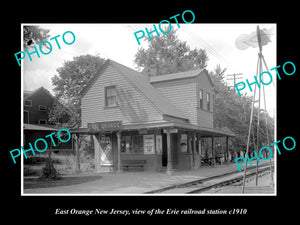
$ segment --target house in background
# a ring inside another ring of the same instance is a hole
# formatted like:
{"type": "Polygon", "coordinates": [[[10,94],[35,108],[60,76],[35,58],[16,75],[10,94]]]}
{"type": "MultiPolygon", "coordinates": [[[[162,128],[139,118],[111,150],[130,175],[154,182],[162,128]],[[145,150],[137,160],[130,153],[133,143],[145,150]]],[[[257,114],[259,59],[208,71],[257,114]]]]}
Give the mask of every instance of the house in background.
{"type": "MultiPolygon", "coordinates": [[[[56,124],[52,124],[48,122],[50,110],[54,105],[55,104],[60,104],[56,98],[46,89],[43,87],[41,87],[33,91],[24,91],[24,100],[23,104],[24,108],[23,113],[24,117],[23,118],[23,122],[28,124],[43,125],[48,125],[53,126],[56,124]]],[[[67,118],[62,118],[65,120],[62,122],[66,122],[67,118]]]]}
{"type": "MultiPolygon", "coordinates": [[[[150,77],[111,60],[107,60],[100,71],[82,91],[81,106],[81,128],[72,131],[77,137],[81,134],[88,134],[93,136],[95,152],[95,169],[99,170],[103,167],[110,166],[118,170],[122,168],[123,163],[129,161],[144,165],[145,170],[161,171],[164,167],[169,175],[173,169],[183,170],[201,167],[203,152],[202,138],[211,138],[212,162],[216,163],[215,145],[215,137],[226,137],[226,148],[225,155],[228,151],[228,138],[235,135],[229,130],[217,129],[213,127],[213,84],[206,70],[202,69],[150,77]]],[[[78,155],[78,144],[75,150],[78,155]]]]}
{"type": "MultiPolygon", "coordinates": [[[[41,87],[33,91],[24,91],[23,100],[23,118],[24,144],[24,148],[29,147],[28,143],[34,143],[36,139],[41,138],[46,138],[44,136],[52,133],[56,131],[55,124],[49,122],[49,114],[52,108],[56,104],[61,104],[48,90],[43,87],[41,87]]],[[[63,151],[67,152],[72,150],[72,145],[71,141],[66,143],[62,143],[53,149],[54,152],[59,152],[63,151]]],[[[59,122],[67,122],[68,115],[61,117],[59,122]]],[[[48,143],[49,148],[51,149],[52,143],[49,138],[48,143]]],[[[44,150],[44,145],[39,148],[44,150]]],[[[57,143],[59,142],[56,138],[55,142],[57,143]]],[[[44,143],[40,143],[41,145],[44,143]]]]}

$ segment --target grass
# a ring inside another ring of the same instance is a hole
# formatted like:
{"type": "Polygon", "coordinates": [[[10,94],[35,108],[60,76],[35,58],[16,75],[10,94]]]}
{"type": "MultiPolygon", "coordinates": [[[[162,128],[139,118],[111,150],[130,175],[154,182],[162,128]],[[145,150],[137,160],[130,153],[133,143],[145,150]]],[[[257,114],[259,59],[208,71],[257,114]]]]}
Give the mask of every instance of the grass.
{"type": "MultiPolygon", "coordinates": [[[[54,180],[42,177],[43,173],[42,171],[46,164],[46,160],[48,159],[48,155],[34,155],[36,156],[31,156],[27,159],[24,160],[24,171],[23,169],[24,177],[24,189],[35,188],[39,188],[54,187],[72,185],[93,181],[102,178],[99,175],[85,176],[81,174],[80,176],[59,176],[59,178],[54,180]]],[[[66,155],[52,154],[51,158],[54,166],[60,175],[69,175],[75,173],[75,159],[73,155],[66,155]]],[[[80,168],[81,172],[90,172],[94,171],[94,161],[92,157],[88,155],[80,155],[80,168]]]]}
{"type": "Polygon", "coordinates": [[[63,186],[74,185],[89,182],[103,178],[99,175],[94,175],[92,176],[88,176],[68,177],[62,177],[56,180],[40,178],[29,178],[24,177],[24,189],[28,189],[43,188],[56,187],[63,186]]]}
{"type": "MultiPolygon", "coordinates": [[[[36,156],[31,156],[27,159],[24,160],[24,170],[23,172],[24,176],[42,176],[42,170],[46,163],[47,158],[48,160],[48,155],[34,155],[36,156]]],[[[52,154],[51,158],[55,167],[59,174],[74,174],[75,170],[75,159],[73,155],[66,155],[52,154]]],[[[80,166],[81,172],[92,172],[94,169],[94,161],[92,157],[88,156],[81,156],[80,159],[80,166]]]]}

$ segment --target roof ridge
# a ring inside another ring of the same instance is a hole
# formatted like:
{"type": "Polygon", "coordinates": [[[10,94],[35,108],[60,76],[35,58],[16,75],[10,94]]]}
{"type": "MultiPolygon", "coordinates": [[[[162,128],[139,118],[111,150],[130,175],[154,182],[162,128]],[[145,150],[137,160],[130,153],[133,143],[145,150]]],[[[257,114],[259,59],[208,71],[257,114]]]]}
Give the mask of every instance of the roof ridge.
{"type": "MultiPolygon", "coordinates": [[[[154,106],[156,110],[162,114],[164,113],[159,109],[160,108],[156,106],[147,95],[145,95],[143,91],[139,88],[126,76],[124,74],[119,68],[116,68],[125,78],[132,86],[146,98],[148,99],[150,103],[154,106]]],[[[112,60],[109,62],[112,62],[122,66],[125,66],[112,60]]],[[[128,68],[132,70],[134,69],[128,68]]],[[[135,72],[139,72],[137,71],[135,71],[135,72]]]]}
{"type": "Polygon", "coordinates": [[[81,99],[82,98],[83,98],[87,92],[90,88],[102,74],[105,71],[109,64],[110,65],[112,64],[109,62],[113,61],[109,59],[105,59],[107,60],[102,64],[98,73],[93,76],[87,84],[83,88],[79,94],[81,99]]]}
{"type": "MultiPolygon", "coordinates": [[[[30,92],[32,93],[28,94],[28,96],[24,97],[24,100],[26,100],[31,97],[39,91],[42,90],[52,99],[53,99],[53,100],[55,103],[63,105],[64,104],[60,103],[58,99],[50,93],[50,91],[45,88],[42,86],[38,88],[30,92]]],[[[23,93],[24,95],[24,90],[23,93]]]]}
{"type": "MultiPolygon", "coordinates": [[[[134,86],[134,88],[140,92],[155,108],[159,112],[163,115],[167,115],[184,119],[188,119],[188,117],[179,109],[165,96],[156,88],[150,83],[147,76],[126,66],[112,60],[109,61],[113,63],[115,63],[117,67],[118,66],[125,67],[123,68],[128,69],[136,74],[137,74],[147,82],[144,83],[154,90],[159,94],[161,99],[165,100],[173,107],[178,111],[180,115],[175,115],[164,112],[165,111],[161,109],[161,107],[156,104],[147,94],[136,85],[136,83],[132,82],[128,76],[124,74],[125,73],[118,68],[116,68],[125,78],[129,82],[134,86]],[[146,78],[147,80],[147,81],[145,80],[146,78]]],[[[110,65],[114,66],[113,64],[110,65]]]]}
{"type": "Polygon", "coordinates": [[[195,69],[183,71],[172,73],[162,74],[158,76],[171,75],[182,73],[192,72],[197,71],[203,72],[202,71],[206,69],[204,68],[198,68],[200,69],[195,69]]]}
{"type": "MultiPolygon", "coordinates": [[[[30,98],[32,96],[38,91],[44,87],[42,86],[36,89],[31,91],[31,93],[27,94],[29,95],[25,97],[24,100],[30,98]]],[[[24,90],[23,93],[24,95],[24,90]]]]}
{"type": "Polygon", "coordinates": [[[130,70],[136,73],[140,73],[138,74],[145,76],[143,77],[148,77],[146,75],[129,67],[126,66],[120,63],[110,59],[108,59],[110,63],[111,62],[114,63],[120,66],[125,67],[125,68],[130,70]]]}
{"type": "Polygon", "coordinates": [[[205,73],[210,82],[213,87],[214,85],[207,70],[204,68],[201,69],[191,70],[174,73],[167,74],[155,76],[150,77],[149,82],[150,83],[162,82],[175,80],[191,78],[196,77],[202,74],[203,73],[205,73]]]}

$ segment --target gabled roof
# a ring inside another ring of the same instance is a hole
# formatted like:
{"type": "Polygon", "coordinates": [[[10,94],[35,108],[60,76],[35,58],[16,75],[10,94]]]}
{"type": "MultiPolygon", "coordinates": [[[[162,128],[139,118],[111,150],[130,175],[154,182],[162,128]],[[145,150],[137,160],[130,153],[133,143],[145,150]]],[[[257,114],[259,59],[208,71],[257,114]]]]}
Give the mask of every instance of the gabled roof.
{"type": "Polygon", "coordinates": [[[151,76],[149,82],[151,83],[167,81],[173,80],[190,78],[195,77],[201,75],[205,75],[207,76],[209,80],[213,87],[214,85],[206,69],[195,69],[197,70],[193,70],[182,72],[174,73],[170,74],[166,74],[157,76],[151,76]]]}
{"type": "Polygon", "coordinates": [[[145,75],[132,69],[127,67],[112,60],[107,59],[105,63],[102,67],[103,67],[99,74],[94,77],[87,86],[83,89],[82,94],[82,98],[86,94],[88,90],[97,79],[97,78],[103,74],[108,67],[110,65],[119,71],[121,75],[123,75],[136,89],[138,91],[148,99],[157,110],[163,114],[178,118],[184,119],[185,120],[189,120],[182,111],[175,106],[157,89],[149,83],[149,78],[145,75]]]}
{"type": "Polygon", "coordinates": [[[43,91],[45,93],[52,99],[53,99],[54,103],[63,107],[68,111],[70,111],[70,109],[64,105],[60,102],[59,102],[57,98],[52,95],[47,89],[42,86],[41,87],[37,89],[32,91],[24,90],[23,94],[24,98],[23,100],[27,100],[28,99],[39,92],[39,91],[43,91]]]}
{"type": "Polygon", "coordinates": [[[181,110],[180,110],[170,102],[170,100],[160,93],[161,92],[149,83],[149,78],[145,75],[127,67],[112,60],[110,60],[110,64],[120,71],[120,73],[124,75],[135,88],[141,93],[163,114],[175,117],[184,119],[188,119],[181,110]]]}
{"type": "MultiPolygon", "coordinates": [[[[159,122],[146,123],[128,124],[123,124],[122,129],[125,130],[149,129],[154,128],[179,128],[184,129],[190,131],[195,131],[200,133],[202,138],[203,137],[210,137],[215,134],[215,137],[232,137],[236,136],[229,128],[225,130],[223,128],[221,129],[205,127],[200,126],[193,124],[187,123],[183,123],[171,121],[161,121],[159,122]]],[[[92,134],[96,132],[90,129],[83,127],[81,128],[70,129],[71,134],[72,133],[87,134],[92,134]]]]}
{"type": "Polygon", "coordinates": [[[27,97],[31,95],[33,91],[24,90],[23,95],[25,100],[26,98],[27,100],[27,97]]]}
{"type": "Polygon", "coordinates": [[[58,102],[58,100],[46,89],[42,86],[41,87],[33,91],[24,90],[24,100],[26,100],[40,91],[43,91],[51,98],[56,102],[58,102]]]}

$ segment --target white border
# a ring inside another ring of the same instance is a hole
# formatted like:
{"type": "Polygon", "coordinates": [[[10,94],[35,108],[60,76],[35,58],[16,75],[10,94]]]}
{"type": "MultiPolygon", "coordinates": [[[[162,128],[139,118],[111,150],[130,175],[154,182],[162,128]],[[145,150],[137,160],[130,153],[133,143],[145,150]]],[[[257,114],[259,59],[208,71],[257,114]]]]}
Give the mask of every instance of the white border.
{"type": "MultiPolygon", "coordinates": [[[[24,136],[22,135],[24,135],[23,130],[24,130],[23,125],[24,118],[23,112],[24,108],[23,103],[24,105],[24,61],[23,59],[21,62],[21,124],[20,128],[21,132],[21,142],[20,142],[23,147],[24,143],[23,145],[24,136]]],[[[24,172],[23,168],[24,162],[23,156],[21,156],[21,196],[24,196],[24,178],[23,176],[24,172]]],[[[23,39],[24,41],[23,34],[23,25],[22,23],[20,28],[21,30],[21,44],[20,49],[24,50],[23,49],[23,39]]]]}

